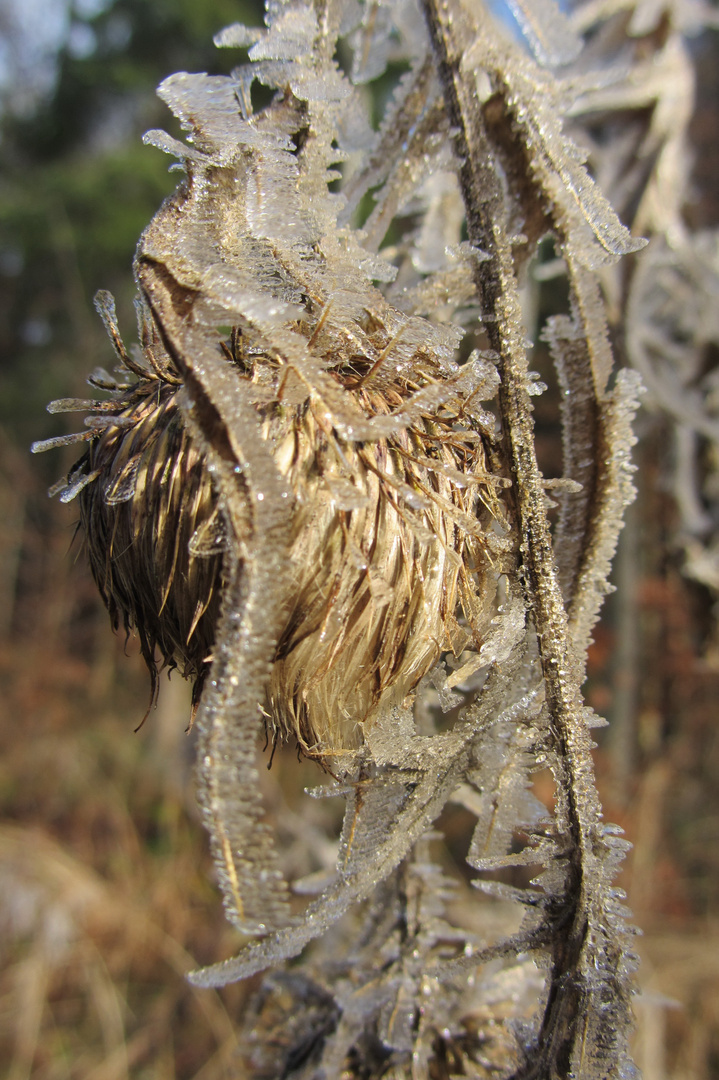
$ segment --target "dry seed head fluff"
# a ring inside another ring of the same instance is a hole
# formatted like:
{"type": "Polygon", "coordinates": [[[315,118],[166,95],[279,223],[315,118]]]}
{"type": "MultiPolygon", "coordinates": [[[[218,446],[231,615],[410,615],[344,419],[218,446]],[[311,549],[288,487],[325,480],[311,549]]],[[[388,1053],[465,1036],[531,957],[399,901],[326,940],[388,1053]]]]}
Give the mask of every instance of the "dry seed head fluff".
{"type": "MultiPolygon", "coordinates": [[[[214,159],[211,136],[184,163],[188,179],[158,213],[139,244],[137,263],[142,350],[129,357],[119,336],[111,297],[101,293],[97,302],[121,362],[120,377],[94,376],[94,384],[110,392],[109,402],[89,404],[86,453],[69,474],[62,498],[78,497],[92,570],[115,626],[136,630],[155,686],[158,664],[174,666],[194,681],[197,701],[212,660],[216,624],[229,562],[242,566],[264,554],[253,546],[251,493],[238,467],[237,484],[248,509],[246,526],[226,528],[222,503],[188,417],[193,406],[186,382],[193,360],[173,345],[146,281],[159,281],[176,324],[200,326],[253,412],[257,429],[242,436],[263,440],[290,492],[289,584],[277,622],[280,629],[262,707],[274,734],[295,738],[306,754],[331,755],[355,748],[383,708],[404,702],[444,652],[480,647],[495,611],[497,559],[507,528],[501,505],[501,480],[491,474],[486,453],[493,438],[491,420],[478,404],[497,389],[493,366],[476,358],[460,368],[452,357],[458,334],[392,307],[370,280],[388,268],[362,251],[352,231],[311,239],[321,207],[314,156],[333,152],[307,134],[305,109],[289,94],[265,112],[251,128],[255,143],[271,121],[293,135],[295,152],[279,151],[273,138],[264,157],[246,149],[229,162],[214,159]],[[271,218],[258,216],[250,195],[269,166],[275,166],[300,239],[282,249],[282,220],[271,237],[271,218]],[[218,317],[232,288],[234,319],[218,317]],[[212,322],[234,325],[229,337],[211,329],[212,322]],[[248,266],[260,267],[249,290],[248,266]]],[[[172,106],[183,120],[189,94],[186,84],[172,106]]]]}
{"type": "MultiPolygon", "coordinates": [[[[327,754],[355,747],[382,707],[405,700],[445,649],[459,653],[472,640],[479,645],[491,614],[494,576],[487,534],[501,513],[494,478],[488,477],[483,438],[450,411],[421,417],[387,437],[364,443],[341,442],[306,400],[292,405],[275,400],[256,407],[262,433],[295,497],[290,552],[292,589],[285,602],[282,631],[272,669],[265,710],[281,735],[294,735],[306,752],[327,754]]],[[[223,578],[223,560],[242,558],[227,542],[222,513],[202,456],[187,431],[178,399],[184,390],[175,372],[159,369],[113,391],[113,410],[68,478],[68,490],[80,482],[79,505],[92,571],[114,625],[136,630],[154,683],[159,659],[195,681],[198,694],[211,659],[223,578]]],[[[410,390],[401,386],[354,391],[367,416],[385,416],[401,407],[410,390]]],[[[224,351],[242,379],[258,381],[260,368],[278,369],[263,356],[241,359],[240,336],[236,333],[224,351]]]]}

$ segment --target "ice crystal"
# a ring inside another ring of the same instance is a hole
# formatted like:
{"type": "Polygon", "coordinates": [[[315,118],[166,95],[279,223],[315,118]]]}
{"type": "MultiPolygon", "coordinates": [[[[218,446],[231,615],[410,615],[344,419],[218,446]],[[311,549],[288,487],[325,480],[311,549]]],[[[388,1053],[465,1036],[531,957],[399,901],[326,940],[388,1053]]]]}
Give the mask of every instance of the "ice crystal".
{"type": "Polygon", "coordinates": [[[198,985],[220,985],[284,963],[322,936],[305,968],[269,977],[248,1020],[247,1068],[265,1077],[495,1075],[602,1078],[626,1074],[631,964],[624,913],[611,886],[624,843],[602,818],[593,778],[590,728],[602,722],[581,701],[586,651],[603,596],[624,508],[632,496],[630,451],[638,385],[632,373],[613,375],[604,296],[597,277],[645,244],[624,226],[591,174],[565,120],[605,103],[616,87],[591,88],[577,73],[585,21],[567,19],[550,0],[511,3],[524,42],[513,42],[480,1],[273,2],[262,30],[233,25],[215,37],[218,47],[248,49],[248,62],[226,77],[177,73],[158,91],[187,133],[187,145],[153,131],[145,139],[178,159],[186,177],[141,237],[136,262],[141,352],[127,354],[107,295],[97,301],[125,375],[93,375],[110,402],[58,401],[51,408],[89,410],[88,449],[59,490],[80,501],[96,576],[115,621],[137,627],[154,678],[157,653],[196,680],[200,797],[229,917],[253,938],[236,957],[190,975],[198,985]],[[258,793],[256,738],[263,723],[274,738],[291,737],[332,771],[325,794],[346,800],[335,873],[297,882],[297,894],[316,894],[298,915],[258,793]],[[544,327],[563,394],[564,477],[547,482],[536,464],[531,399],[545,389],[529,369],[520,287],[540,241],[551,234],[569,286],[569,309],[544,327]],[[451,925],[452,885],[433,863],[432,827],[450,801],[464,806],[477,819],[467,857],[479,890],[520,914],[487,937],[451,925]],[[366,114],[366,86],[392,62],[406,65],[377,132],[366,114]],[[557,794],[551,812],[531,792],[536,770],[551,769],[557,794]],[[270,104],[254,115],[250,90],[255,79],[276,92],[270,104]],[[509,886],[498,877],[507,870],[530,867],[532,882],[509,886]],[[558,523],[550,529],[547,490],[559,500],[558,523]]]}

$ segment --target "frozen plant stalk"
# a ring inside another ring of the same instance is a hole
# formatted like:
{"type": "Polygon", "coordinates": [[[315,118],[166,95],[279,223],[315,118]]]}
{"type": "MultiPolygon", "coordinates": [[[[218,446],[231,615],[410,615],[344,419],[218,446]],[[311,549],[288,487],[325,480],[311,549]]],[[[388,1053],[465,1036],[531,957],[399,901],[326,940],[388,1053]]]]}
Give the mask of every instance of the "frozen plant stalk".
{"type": "Polygon", "coordinates": [[[248,50],[248,60],[229,77],[177,74],[159,92],[186,129],[189,146],[156,131],[145,138],[178,158],[187,176],[141,237],[136,262],[141,350],[129,356],[117,331],[111,297],[98,297],[123,373],[92,376],[108,402],[55,402],[55,409],[88,408],[87,451],[58,489],[67,501],[78,495],[94,574],[115,623],[136,628],[154,681],[159,658],[196,680],[200,796],[230,919],[255,938],[234,959],[192,974],[198,985],[222,985],[292,958],[353,907],[351,942],[267,983],[254,1015],[247,1071],[269,1077],[508,1075],[594,1078],[627,1075],[631,952],[613,876],[625,846],[614,827],[603,825],[593,777],[589,728],[599,722],[581,701],[586,650],[603,596],[624,506],[632,496],[629,453],[637,380],[613,369],[596,269],[640,248],[593,183],[562,124],[582,43],[550,0],[513,3],[524,44],[509,39],[480,2],[269,3],[265,30],[231,26],[216,37],[217,45],[248,50]],[[257,794],[256,743],[261,724],[329,764],[336,781],[324,792],[347,800],[334,879],[297,916],[257,794]],[[563,260],[570,306],[544,328],[564,392],[564,478],[545,482],[537,465],[530,398],[539,388],[529,370],[518,286],[541,239],[550,234],[563,260]],[[445,921],[443,902],[449,888],[422,838],[449,801],[464,805],[477,818],[468,856],[480,889],[526,910],[519,932],[487,943],[445,921]],[[368,121],[363,84],[382,76],[390,60],[407,66],[377,132],[368,121]],[[551,814],[530,795],[532,772],[550,767],[557,795],[551,814]],[[502,886],[496,874],[514,866],[537,869],[526,888],[502,886]],[[436,698],[445,711],[464,705],[449,730],[431,730],[436,698]],[[276,89],[272,104],[253,114],[253,81],[276,89]],[[546,512],[550,485],[559,493],[559,517],[553,535],[546,512]]]}

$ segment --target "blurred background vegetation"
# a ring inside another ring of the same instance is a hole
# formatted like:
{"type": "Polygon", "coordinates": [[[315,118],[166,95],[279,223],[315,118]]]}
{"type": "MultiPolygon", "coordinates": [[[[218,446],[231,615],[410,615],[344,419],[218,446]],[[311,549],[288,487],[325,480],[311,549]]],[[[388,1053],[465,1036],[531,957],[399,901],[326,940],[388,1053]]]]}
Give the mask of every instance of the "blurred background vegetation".
{"type": "MultiPolygon", "coordinates": [[[[150,689],[135,643],[113,636],[75,537],[77,511],[47,499],[46,490],[78,456],[72,450],[30,459],[29,442],[61,432],[62,418],[44,413],[49,399],[86,394],[85,377],[96,365],[113,366],[111,349],[91,301],[99,287],[115,293],[123,335],[134,340],[132,257],[139,234],[176,181],[163,154],[140,143],[146,128],[173,126],[153,90],[162,77],[179,70],[230,71],[236,58],[212,46],[212,34],[230,22],[261,23],[260,4],[238,0],[1,0],[0,16],[0,814],[0,1071],[14,1080],[124,1080],[131,1077],[204,1080],[240,1075],[236,1056],[239,1019],[252,982],[216,992],[191,990],[182,977],[187,968],[231,954],[236,944],[214,888],[206,839],[193,803],[191,739],[184,737],[190,697],[179,679],[163,683],[159,706],[136,735],[150,689]]],[[[672,545],[676,513],[662,476],[668,442],[662,417],[646,414],[640,418],[639,495],[622,542],[614,578],[619,585],[592,648],[588,694],[592,705],[614,722],[603,735],[596,759],[608,818],[623,824],[635,846],[623,877],[637,921],[645,929],[637,1054],[648,1080],[719,1077],[719,675],[716,615],[710,594],[681,576],[681,560],[672,545]]],[[[702,88],[694,120],[696,225],[719,226],[717,52],[713,41],[696,43],[702,88]]],[[[317,778],[287,754],[266,777],[270,798],[281,804],[283,782],[295,790],[317,778]]],[[[549,394],[537,403],[537,419],[548,461],[556,450],[556,402],[549,394]]]]}

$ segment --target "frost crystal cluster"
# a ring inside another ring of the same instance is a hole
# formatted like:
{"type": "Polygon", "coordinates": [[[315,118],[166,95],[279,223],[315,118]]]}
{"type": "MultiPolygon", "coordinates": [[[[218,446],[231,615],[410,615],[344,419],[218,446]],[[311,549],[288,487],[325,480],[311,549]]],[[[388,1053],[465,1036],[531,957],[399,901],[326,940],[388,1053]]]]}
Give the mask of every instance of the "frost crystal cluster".
{"type": "Polygon", "coordinates": [[[594,785],[590,729],[601,722],[582,702],[586,652],[603,597],[624,508],[632,496],[630,450],[639,379],[627,369],[613,376],[603,290],[621,257],[641,249],[591,177],[565,120],[591,108],[590,67],[607,81],[606,36],[584,43],[580,32],[605,17],[591,4],[572,22],[549,0],[511,0],[514,35],[478,0],[268,2],[265,29],[229,26],[215,40],[246,58],[229,77],[179,73],[158,91],[187,132],[187,144],[155,130],[145,139],[176,157],[184,179],[141,237],[136,260],[141,347],[126,352],[109,295],[97,299],[122,366],[90,380],[110,396],[102,402],[57,401],[55,410],[85,408],[87,451],[57,489],[64,500],[79,499],[93,571],[115,623],[138,630],[147,666],[176,665],[194,680],[201,802],[230,919],[251,938],[236,958],[193,973],[193,982],[212,987],[280,966],[323,935],[299,966],[267,976],[247,1025],[247,1074],[270,1078],[509,1076],[606,1078],[632,1075],[627,1049],[633,956],[614,874],[626,847],[617,828],[604,824],[594,785]],[[312,884],[288,882],[258,794],[257,740],[264,727],[271,740],[292,739],[326,768],[327,784],[312,794],[345,798],[337,866],[300,910],[296,895],[312,884]],[[537,465],[531,399],[543,389],[528,367],[528,317],[520,298],[540,242],[551,236],[570,302],[543,327],[562,391],[563,477],[546,481],[537,465]],[[435,863],[434,824],[448,803],[459,804],[476,821],[467,856],[479,892],[473,931],[450,924],[451,883],[435,863]],[[377,129],[370,121],[370,83],[402,71],[377,129]],[[515,928],[478,931],[485,910],[516,909],[515,928]],[[556,793],[550,809],[531,793],[536,772],[551,771],[556,793]],[[256,112],[257,84],[270,89],[271,102],[256,112]]]}

